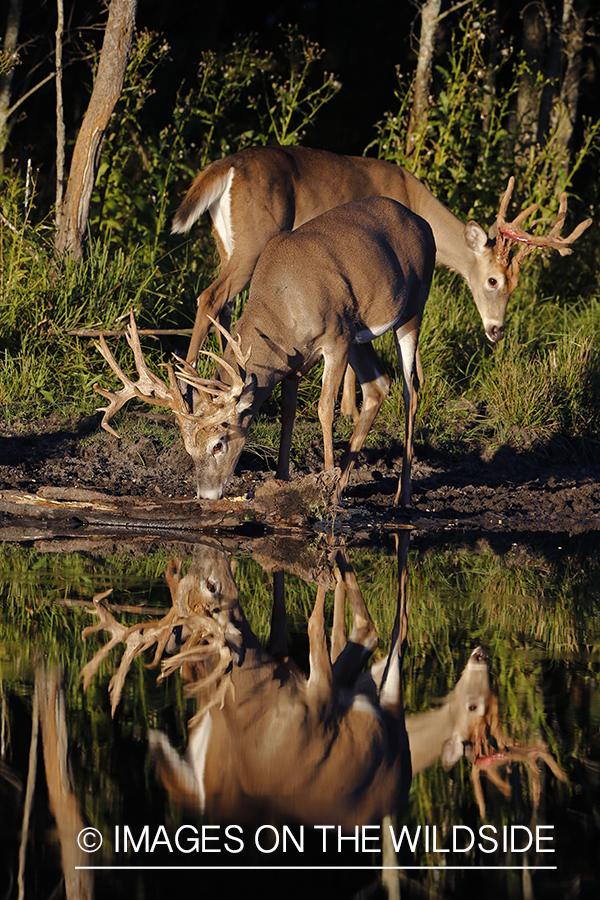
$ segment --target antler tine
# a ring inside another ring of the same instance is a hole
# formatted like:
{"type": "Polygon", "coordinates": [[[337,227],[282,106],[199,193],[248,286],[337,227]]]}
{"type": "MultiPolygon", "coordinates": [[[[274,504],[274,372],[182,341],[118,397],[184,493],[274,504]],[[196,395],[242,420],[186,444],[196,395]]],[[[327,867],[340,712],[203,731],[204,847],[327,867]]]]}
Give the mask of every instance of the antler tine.
{"type": "Polygon", "coordinates": [[[559,236],[564,224],[567,210],[567,194],[563,192],[560,197],[559,212],[557,220],[547,236],[560,243],[561,246],[554,246],[561,255],[568,255],[573,252],[570,246],[563,246],[573,243],[591,225],[593,220],[589,218],[577,225],[569,235],[563,238],[559,236]]]}
{"type": "MultiPolygon", "coordinates": [[[[199,376],[194,366],[177,356],[178,370],[177,376],[179,380],[189,385],[196,390],[220,399],[224,402],[236,395],[241,391],[245,384],[244,377],[230,364],[221,357],[207,350],[201,350],[200,353],[212,359],[228,373],[231,379],[230,385],[215,379],[206,379],[199,376]]],[[[210,320],[216,328],[224,337],[230,345],[235,358],[241,370],[244,371],[251,352],[251,348],[244,354],[241,349],[241,337],[234,338],[215,320],[209,316],[210,320]]]]}
{"type": "Polygon", "coordinates": [[[103,336],[100,336],[100,343],[94,344],[118,378],[123,382],[124,386],[120,391],[112,391],[100,387],[97,383],[93,384],[94,389],[109,402],[109,406],[97,408],[97,411],[105,412],[100,426],[117,438],[120,437],[108,422],[127,401],[135,397],[135,389],[133,383],[117,364],[103,336]]]}
{"type": "Polygon", "coordinates": [[[514,175],[509,178],[508,187],[502,196],[500,202],[499,209],[496,220],[496,227],[501,222],[505,222],[505,217],[514,187],[515,181],[514,175]]]}
{"type": "MultiPolygon", "coordinates": [[[[213,359],[229,373],[233,381],[233,386],[227,386],[223,385],[223,390],[235,390],[243,387],[244,381],[236,370],[219,356],[210,351],[200,350],[200,353],[213,359]]],[[[182,374],[182,379],[186,381],[194,376],[184,370],[182,374]]],[[[216,381],[210,383],[217,385],[221,383],[216,381]]],[[[195,383],[191,386],[196,387],[195,383]]]]}
{"type": "Polygon", "coordinates": [[[506,265],[511,247],[516,239],[510,232],[518,227],[538,208],[538,204],[532,204],[520,212],[511,223],[506,223],[506,215],[514,187],[515,181],[514,176],[510,176],[506,191],[501,197],[498,213],[494,224],[488,232],[491,239],[496,238],[495,256],[500,263],[506,265]]]}
{"type": "Polygon", "coordinates": [[[508,263],[508,254],[512,245],[519,242],[521,246],[513,261],[514,272],[518,271],[524,259],[534,250],[538,248],[548,248],[555,249],[563,256],[573,253],[570,245],[591,225],[592,220],[588,219],[576,226],[568,236],[563,238],[560,234],[566,217],[567,207],[567,195],[563,192],[560,198],[558,215],[554,224],[548,233],[544,235],[537,235],[528,233],[521,228],[522,224],[531,213],[538,208],[537,204],[530,205],[519,213],[512,222],[506,222],[505,216],[514,181],[512,177],[509,182],[509,187],[502,198],[496,224],[497,237],[496,244],[496,255],[499,261],[505,264],[508,263]]]}
{"type": "Polygon", "coordinates": [[[240,367],[244,369],[251,354],[252,347],[248,348],[247,352],[243,355],[241,348],[241,336],[239,335],[235,338],[221,326],[221,324],[210,316],[207,316],[214,326],[222,335],[229,344],[240,367]]]}
{"type": "Polygon", "coordinates": [[[134,382],[126,375],[116,361],[103,336],[100,336],[100,343],[95,345],[117,377],[121,380],[124,386],[120,391],[111,391],[94,384],[95,390],[109,401],[109,406],[98,409],[104,413],[101,425],[107,431],[117,437],[117,433],[108,422],[127,401],[136,397],[157,406],[170,407],[175,413],[189,414],[189,409],[179,389],[171,366],[167,365],[169,383],[168,385],[150,371],[144,358],[133,311],[130,311],[130,320],[126,334],[126,339],[133,353],[138,375],[138,381],[134,382]]]}

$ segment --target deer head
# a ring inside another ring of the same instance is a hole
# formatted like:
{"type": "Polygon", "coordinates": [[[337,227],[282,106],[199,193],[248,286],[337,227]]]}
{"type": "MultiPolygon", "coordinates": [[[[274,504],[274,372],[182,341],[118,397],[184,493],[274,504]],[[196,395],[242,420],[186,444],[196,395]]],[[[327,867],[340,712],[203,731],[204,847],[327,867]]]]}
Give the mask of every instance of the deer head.
{"type": "Polygon", "coordinates": [[[120,391],[111,391],[94,385],[96,391],[109,400],[109,405],[100,409],[104,414],[101,426],[114,436],[120,437],[108,422],[128,400],[136,397],[156,406],[169,407],[173,412],[182,434],[185,449],[194,461],[198,498],[220,499],[240,456],[251,420],[256,383],[255,375],[245,376],[245,368],[251,352],[242,353],[239,339],[232,338],[217,322],[212,322],[226,338],[237,368],[206,350],[201,353],[218,361],[227,380],[221,381],[201,378],[190,364],[178,359],[177,374],[170,364],[166,364],[168,384],[152,372],[145,363],[133,311],[125,336],[133,352],[138,375],[138,382],[134,382],[122,371],[102,336],[96,346],[124,386],[120,391]],[[177,381],[190,385],[193,389],[193,401],[187,401],[177,381]]]}
{"type": "Polygon", "coordinates": [[[561,194],[558,217],[550,231],[545,235],[529,234],[521,226],[538,207],[536,203],[519,212],[512,222],[507,222],[505,218],[514,185],[514,177],[510,177],[508,186],[501,199],[497,217],[488,234],[474,221],[469,221],[465,228],[464,241],[475,256],[467,279],[482,319],[487,337],[494,343],[503,338],[507,303],[517,286],[520,269],[525,258],[537,248],[556,249],[563,256],[573,253],[571,245],[593,222],[589,218],[581,223],[566,237],[560,237],[567,210],[567,194],[561,194]],[[515,244],[521,244],[518,252],[513,254],[512,249],[515,244]]]}

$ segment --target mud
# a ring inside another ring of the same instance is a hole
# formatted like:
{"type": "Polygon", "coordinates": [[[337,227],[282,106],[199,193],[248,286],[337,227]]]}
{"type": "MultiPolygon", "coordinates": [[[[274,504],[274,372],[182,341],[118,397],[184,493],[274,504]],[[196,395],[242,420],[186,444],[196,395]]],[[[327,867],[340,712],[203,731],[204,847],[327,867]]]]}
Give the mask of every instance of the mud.
{"type": "MultiPolygon", "coordinates": [[[[339,516],[351,531],[394,527],[395,523],[408,523],[421,532],[435,534],[449,530],[460,533],[517,533],[574,535],[600,530],[600,465],[572,459],[564,448],[518,450],[504,446],[494,452],[466,449],[454,457],[417,444],[413,475],[414,499],[409,511],[395,509],[394,499],[401,462],[401,445],[391,439],[384,447],[365,450],[361,455],[339,516]]],[[[193,467],[169,421],[151,413],[152,436],[117,439],[100,431],[98,417],[62,422],[54,418],[25,426],[0,424],[0,490],[17,490],[33,493],[48,486],[99,491],[105,494],[145,499],[190,499],[194,497],[193,467]]],[[[251,496],[274,474],[275,462],[246,451],[228,488],[228,496],[251,496]]],[[[309,442],[293,470],[294,478],[319,471],[323,463],[320,444],[309,442]]]]}

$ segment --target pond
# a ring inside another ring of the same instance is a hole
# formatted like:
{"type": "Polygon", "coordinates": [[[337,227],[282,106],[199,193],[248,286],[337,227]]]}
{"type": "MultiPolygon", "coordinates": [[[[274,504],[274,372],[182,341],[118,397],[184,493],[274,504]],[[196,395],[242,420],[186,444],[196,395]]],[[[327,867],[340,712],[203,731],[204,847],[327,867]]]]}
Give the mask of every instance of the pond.
{"type": "Polygon", "coordinates": [[[478,889],[495,898],[597,896],[600,790],[600,571],[596,535],[528,543],[463,542],[449,532],[441,543],[402,529],[356,543],[318,536],[307,542],[277,535],[200,537],[180,541],[149,537],[88,537],[0,544],[0,767],[1,897],[163,897],[167,889],[278,891],[297,898],[314,891],[336,897],[401,896],[456,897],[478,889]],[[402,678],[406,733],[394,677],[394,626],[406,624],[402,678]],[[317,614],[321,601],[335,665],[323,658],[323,628],[317,614]],[[363,602],[380,640],[376,643],[363,602]],[[308,686],[300,674],[311,666],[308,686]],[[344,623],[350,641],[343,647],[344,623]]]}

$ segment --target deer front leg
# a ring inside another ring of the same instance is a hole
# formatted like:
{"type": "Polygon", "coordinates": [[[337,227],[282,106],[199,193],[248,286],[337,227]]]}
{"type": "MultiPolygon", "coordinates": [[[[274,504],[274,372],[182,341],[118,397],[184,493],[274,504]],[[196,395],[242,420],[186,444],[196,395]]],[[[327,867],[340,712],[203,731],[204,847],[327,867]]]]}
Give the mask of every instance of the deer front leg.
{"type": "Polygon", "coordinates": [[[318,586],[315,604],[308,625],[310,674],[307,689],[310,695],[317,699],[322,698],[323,703],[331,700],[333,683],[333,672],[327,646],[327,639],[325,627],[324,604],[326,593],[325,588],[318,586]]]}
{"type": "Polygon", "coordinates": [[[405,738],[406,734],[404,726],[404,710],[401,675],[403,662],[407,646],[409,605],[408,604],[408,556],[410,544],[410,531],[405,531],[397,535],[398,581],[398,593],[395,620],[392,635],[391,648],[380,684],[379,695],[380,704],[398,719],[401,723],[405,738]]]}
{"type": "Polygon", "coordinates": [[[363,394],[363,401],[360,414],[342,462],[342,473],[336,491],[336,496],[338,500],[348,483],[350,473],[369,430],[376,416],[388,393],[391,382],[371,344],[355,344],[350,348],[349,361],[359,380],[363,394]]]}
{"type": "Polygon", "coordinates": [[[299,381],[296,374],[282,380],[281,387],[281,428],[278,461],[276,478],[285,481],[289,481],[289,470],[292,435],[297,407],[298,387],[299,381]]]}
{"type": "Polygon", "coordinates": [[[395,498],[396,505],[406,506],[410,504],[412,493],[411,470],[413,455],[413,439],[418,399],[419,379],[416,366],[420,366],[420,357],[418,357],[418,340],[420,325],[420,318],[416,316],[407,323],[395,331],[395,336],[397,351],[403,378],[403,391],[405,410],[405,429],[402,471],[395,498]]]}
{"type": "Polygon", "coordinates": [[[336,583],[334,597],[334,607],[333,622],[331,636],[331,649],[330,651],[331,661],[335,668],[337,659],[341,655],[347,644],[347,635],[345,615],[346,590],[342,574],[337,567],[335,573],[336,583]]]}

